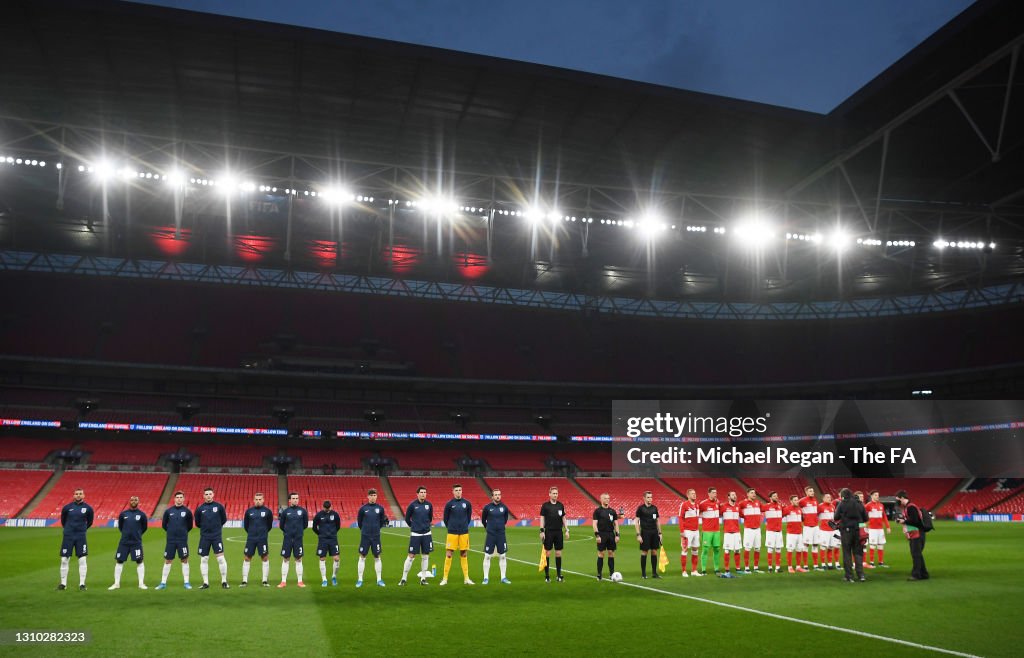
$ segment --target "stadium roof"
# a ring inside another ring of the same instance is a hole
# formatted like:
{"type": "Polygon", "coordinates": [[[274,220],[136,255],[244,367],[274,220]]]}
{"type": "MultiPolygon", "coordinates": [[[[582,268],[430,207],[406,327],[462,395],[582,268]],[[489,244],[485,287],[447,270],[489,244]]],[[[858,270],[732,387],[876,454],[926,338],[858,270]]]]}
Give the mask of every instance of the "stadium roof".
{"type": "MultiPolygon", "coordinates": [[[[216,168],[233,165],[273,179],[310,180],[338,174],[379,184],[387,177],[408,189],[407,172],[417,172],[421,185],[524,199],[547,195],[581,212],[630,212],[648,202],[676,207],[680,226],[692,220],[724,223],[759,204],[812,230],[839,216],[857,235],[926,241],[942,236],[1000,243],[1002,249],[979,267],[923,255],[907,263],[884,253],[847,263],[871,294],[1013,278],[1022,271],[1020,217],[1024,215],[1024,125],[1016,108],[1023,74],[1017,64],[1023,36],[1012,0],[979,1],[827,116],[560,69],[317,30],[112,1],[8,1],[0,31],[0,146],[74,154],[86,160],[105,148],[155,162],[187,153],[192,165],[216,168]]],[[[634,256],[615,259],[622,237],[596,231],[582,270],[577,257],[549,258],[544,271],[564,270],[550,285],[570,287],[589,277],[628,279],[643,294],[741,295],[749,293],[747,281],[734,291],[727,280],[731,257],[699,244],[660,256],[654,285],[634,256]]],[[[756,270],[757,288],[787,289],[801,296],[833,296],[818,281],[794,287],[796,279],[816,278],[814,265],[756,270]]]]}

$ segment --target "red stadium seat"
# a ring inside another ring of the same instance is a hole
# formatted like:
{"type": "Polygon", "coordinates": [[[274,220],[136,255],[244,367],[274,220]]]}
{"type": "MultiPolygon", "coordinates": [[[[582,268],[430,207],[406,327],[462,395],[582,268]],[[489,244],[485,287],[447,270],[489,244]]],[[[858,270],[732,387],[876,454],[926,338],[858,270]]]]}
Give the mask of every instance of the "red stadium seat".
{"type": "Polygon", "coordinates": [[[252,505],[253,497],[256,492],[264,493],[264,505],[275,512],[275,518],[278,510],[278,481],[276,475],[249,475],[188,473],[179,475],[175,488],[185,493],[185,504],[193,509],[203,501],[203,489],[209,486],[215,490],[215,498],[225,506],[229,520],[241,520],[246,509],[252,505]]]}
{"type": "Polygon", "coordinates": [[[0,518],[7,518],[16,516],[39,491],[52,475],[52,471],[40,470],[5,470],[0,470],[0,518]]]}
{"type": "Polygon", "coordinates": [[[372,476],[288,475],[288,491],[300,494],[300,503],[308,510],[311,519],[322,507],[323,500],[330,500],[335,511],[339,514],[343,521],[354,522],[359,508],[367,502],[367,491],[371,488],[377,489],[379,493],[378,502],[384,506],[390,517],[391,511],[380,478],[372,476]]]}
{"type": "Polygon", "coordinates": [[[72,500],[73,489],[80,488],[85,489],[85,501],[94,508],[96,525],[116,518],[128,505],[129,498],[134,495],[140,496],[140,508],[151,516],[166,485],[168,475],[164,473],[147,473],[108,471],[83,471],[73,470],[64,472],[53,488],[31,512],[32,518],[50,518],[59,519],[61,507],[72,500]]]}

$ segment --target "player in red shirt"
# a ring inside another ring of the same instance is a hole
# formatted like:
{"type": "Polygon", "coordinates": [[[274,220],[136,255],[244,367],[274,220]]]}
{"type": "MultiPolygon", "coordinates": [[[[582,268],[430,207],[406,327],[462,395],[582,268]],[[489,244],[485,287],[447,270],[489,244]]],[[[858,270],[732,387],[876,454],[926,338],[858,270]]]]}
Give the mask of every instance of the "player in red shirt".
{"type": "Polygon", "coordinates": [[[879,500],[879,492],[875,490],[870,492],[870,502],[865,505],[868,517],[868,540],[869,554],[865,566],[869,568],[875,568],[875,554],[876,548],[878,555],[878,567],[888,568],[884,561],[884,548],[886,541],[885,535],[892,531],[885,510],[885,506],[879,500]]]}
{"type": "Polygon", "coordinates": [[[679,512],[679,518],[681,541],[681,565],[683,578],[689,576],[686,569],[688,551],[690,555],[691,571],[695,576],[698,571],[698,557],[700,549],[699,516],[699,507],[696,500],[696,491],[691,488],[686,491],[687,498],[682,502],[679,512]]]}
{"type": "Polygon", "coordinates": [[[727,577],[731,577],[730,557],[731,553],[735,555],[735,567],[739,571],[740,563],[740,554],[742,547],[742,543],[740,531],[740,510],[737,501],[737,493],[731,490],[728,494],[728,501],[720,507],[723,529],[724,570],[727,577]]]}
{"type": "Polygon", "coordinates": [[[701,570],[695,575],[702,576],[706,574],[708,553],[713,553],[712,567],[717,574],[722,548],[722,536],[720,532],[720,503],[717,499],[717,489],[711,486],[708,490],[708,498],[700,502],[698,506],[701,526],[701,570]]]}
{"type": "Polygon", "coordinates": [[[800,563],[801,556],[806,557],[805,547],[803,543],[803,522],[798,496],[794,494],[789,497],[789,505],[785,507],[783,511],[787,534],[786,538],[787,564],[789,573],[799,572],[804,574],[807,570],[800,563]],[[793,566],[793,557],[795,553],[797,557],[796,567],[793,566]]]}
{"type": "Polygon", "coordinates": [[[761,548],[761,534],[762,512],[761,505],[754,488],[748,488],[747,497],[739,506],[740,512],[744,525],[743,535],[744,565],[744,573],[751,573],[750,562],[750,552],[754,551],[753,573],[760,573],[759,565],[761,548]]]}
{"type": "Polygon", "coordinates": [[[802,513],[803,531],[802,535],[803,547],[801,560],[805,568],[811,568],[808,559],[808,553],[810,553],[814,567],[818,567],[817,539],[818,511],[818,502],[815,495],[814,487],[809,486],[805,488],[805,497],[797,501],[802,513]]]}
{"type": "Polygon", "coordinates": [[[834,520],[835,506],[832,502],[831,494],[826,493],[818,507],[818,543],[821,565],[817,570],[833,570],[838,568],[839,549],[840,541],[835,530],[828,524],[834,520]]]}
{"type": "MultiPolygon", "coordinates": [[[[781,573],[781,555],[783,547],[782,522],[784,508],[776,492],[772,490],[769,494],[769,501],[763,508],[766,526],[765,533],[765,543],[768,566],[768,572],[781,573]]],[[[755,553],[755,571],[757,563],[757,557],[755,553]]]]}

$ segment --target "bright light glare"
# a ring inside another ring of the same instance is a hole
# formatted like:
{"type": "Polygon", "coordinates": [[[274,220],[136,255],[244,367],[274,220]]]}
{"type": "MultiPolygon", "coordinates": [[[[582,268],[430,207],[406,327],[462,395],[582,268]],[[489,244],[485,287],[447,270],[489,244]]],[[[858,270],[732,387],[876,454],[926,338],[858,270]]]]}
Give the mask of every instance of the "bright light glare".
{"type": "Polygon", "coordinates": [[[346,189],[339,187],[331,187],[322,191],[319,195],[331,204],[338,205],[354,201],[354,197],[352,193],[346,189]]]}
{"type": "Polygon", "coordinates": [[[112,178],[115,172],[113,165],[108,160],[101,160],[94,166],[94,172],[100,182],[105,182],[112,178]]]}
{"type": "Polygon", "coordinates": [[[436,196],[437,197],[428,197],[421,200],[417,205],[423,212],[431,214],[449,215],[457,213],[460,205],[453,200],[448,198],[436,196]]]}
{"type": "Polygon", "coordinates": [[[746,246],[755,248],[764,246],[774,238],[774,230],[772,226],[761,220],[755,219],[742,222],[734,229],[733,233],[740,242],[746,246]]]}
{"type": "Polygon", "coordinates": [[[842,253],[844,251],[851,245],[851,237],[841,229],[837,229],[828,234],[827,239],[827,244],[838,253],[842,253]]]}

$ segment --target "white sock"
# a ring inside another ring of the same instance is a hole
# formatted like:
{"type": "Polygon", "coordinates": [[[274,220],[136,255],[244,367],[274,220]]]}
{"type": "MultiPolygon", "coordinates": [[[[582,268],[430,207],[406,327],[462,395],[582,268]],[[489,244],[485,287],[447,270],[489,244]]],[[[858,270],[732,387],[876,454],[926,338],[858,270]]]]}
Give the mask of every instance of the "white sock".
{"type": "Polygon", "coordinates": [[[335,559],[337,560],[334,560],[332,572],[332,577],[336,578],[339,569],[340,561],[340,560],[335,559]]]}
{"type": "Polygon", "coordinates": [[[262,582],[268,582],[269,580],[270,567],[269,560],[262,562],[262,582]]]}
{"type": "Polygon", "coordinates": [[[169,574],[171,570],[171,564],[165,563],[163,566],[162,570],[161,583],[166,584],[169,574]]]}
{"type": "Polygon", "coordinates": [[[228,570],[226,557],[222,554],[216,557],[216,558],[220,572],[222,582],[226,584],[228,577],[228,570]]]}
{"type": "Polygon", "coordinates": [[[66,586],[69,569],[69,557],[62,557],[60,567],[60,574],[61,584],[66,586]]]}
{"type": "Polygon", "coordinates": [[[303,582],[303,564],[301,561],[297,561],[295,566],[297,578],[298,582],[303,582]]]}
{"type": "Polygon", "coordinates": [[[485,580],[488,579],[491,559],[492,556],[489,554],[485,554],[483,558],[483,577],[485,580]]]}
{"type": "Polygon", "coordinates": [[[320,570],[322,581],[327,581],[327,576],[326,561],[321,559],[320,564],[320,570]]]}
{"type": "Polygon", "coordinates": [[[87,558],[83,556],[78,559],[79,572],[80,580],[80,585],[86,585],[87,565],[87,558]]]}
{"type": "Polygon", "coordinates": [[[115,563],[114,576],[114,584],[119,586],[123,567],[123,563],[115,563]]]}
{"type": "Polygon", "coordinates": [[[365,566],[365,557],[360,556],[357,567],[357,580],[362,582],[365,566]]]}
{"type": "Polygon", "coordinates": [[[382,561],[378,556],[375,560],[375,571],[378,582],[382,579],[382,561]]]}
{"type": "Polygon", "coordinates": [[[429,556],[426,554],[422,554],[421,559],[421,571],[425,573],[429,568],[429,556]]]}
{"type": "Polygon", "coordinates": [[[138,581],[140,585],[144,584],[145,578],[145,568],[144,563],[140,562],[137,565],[137,571],[138,581]]]}
{"type": "Polygon", "coordinates": [[[286,582],[289,571],[289,563],[287,559],[282,562],[281,571],[281,582],[286,582]]]}
{"type": "Polygon", "coordinates": [[[250,569],[251,565],[251,561],[245,560],[247,561],[243,561],[242,574],[242,582],[247,582],[250,569]]]}
{"type": "Polygon", "coordinates": [[[507,558],[506,554],[499,554],[499,566],[502,580],[506,578],[507,568],[507,558]]]}
{"type": "Polygon", "coordinates": [[[186,584],[190,582],[190,565],[187,563],[182,563],[182,567],[183,579],[186,584]]]}
{"type": "Polygon", "coordinates": [[[208,584],[209,580],[209,556],[201,556],[200,563],[200,570],[202,578],[204,584],[208,584]]]}
{"type": "Polygon", "coordinates": [[[406,580],[413,563],[414,559],[412,555],[409,555],[404,563],[403,568],[402,580],[406,580]]]}

